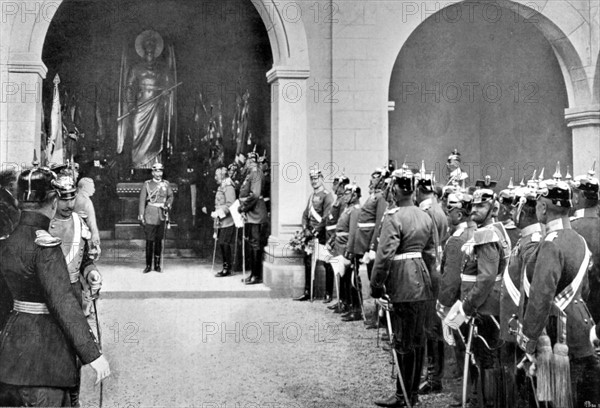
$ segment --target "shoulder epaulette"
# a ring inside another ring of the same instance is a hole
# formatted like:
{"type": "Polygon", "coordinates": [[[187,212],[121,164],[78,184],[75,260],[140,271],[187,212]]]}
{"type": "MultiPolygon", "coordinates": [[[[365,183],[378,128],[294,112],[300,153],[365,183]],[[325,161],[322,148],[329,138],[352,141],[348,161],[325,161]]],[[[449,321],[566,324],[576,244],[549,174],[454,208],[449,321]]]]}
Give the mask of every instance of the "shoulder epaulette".
{"type": "Polygon", "coordinates": [[[394,207],[396,208],[389,209],[385,211],[384,215],[388,215],[393,214],[398,211],[400,207],[394,207]]]}
{"type": "Polygon", "coordinates": [[[86,219],[88,218],[88,214],[84,211],[78,211],[77,213],[79,216],[80,217],[85,220],[86,219]]]}
{"type": "Polygon", "coordinates": [[[86,215],[86,218],[81,217],[81,213],[76,213],[78,217],[76,217],[78,222],[80,222],[81,228],[81,237],[87,240],[91,239],[91,231],[86,221],[87,217],[86,215]]]}
{"type": "Polygon", "coordinates": [[[461,236],[465,230],[464,228],[460,228],[456,230],[452,235],[452,236],[457,237],[461,236]]]}
{"type": "Polygon", "coordinates": [[[473,238],[475,246],[489,243],[500,242],[500,238],[496,232],[493,228],[484,227],[475,231],[473,238]]]}
{"type": "Polygon", "coordinates": [[[531,237],[531,241],[534,242],[540,242],[542,237],[541,233],[537,231],[533,233],[532,233],[531,237]]]}
{"type": "Polygon", "coordinates": [[[557,231],[554,231],[546,235],[547,236],[543,239],[546,241],[551,242],[556,238],[558,234],[557,231]]]}
{"type": "Polygon", "coordinates": [[[226,178],[228,179],[223,180],[222,184],[225,186],[232,186],[233,184],[232,185],[232,180],[230,178],[226,178]]]}
{"type": "Polygon", "coordinates": [[[44,230],[36,230],[36,236],[35,243],[42,247],[53,247],[58,246],[63,242],[60,238],[52,236],[50,233],[44,230]]]}
{"type": "Polygon", "coordinates": [[[572,222],[580,219],[584,217],[578,216],[572,216],[571,218],[570,216],[570,221],[572,222]]]}

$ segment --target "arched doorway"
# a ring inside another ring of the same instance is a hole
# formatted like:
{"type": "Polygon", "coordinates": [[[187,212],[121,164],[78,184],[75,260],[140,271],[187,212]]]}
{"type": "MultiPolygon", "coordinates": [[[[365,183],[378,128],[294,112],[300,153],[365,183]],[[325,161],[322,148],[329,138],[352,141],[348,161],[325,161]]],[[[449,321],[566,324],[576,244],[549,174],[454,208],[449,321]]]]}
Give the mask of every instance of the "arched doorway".
{"type": "MultiPolygon", "coordinates": [[[[426,158],[428,170],[435,170],[443,179],[445,158],[456,147],[461,153],[473,180],[488,174],[499,181],[499,186],[506,186],[511,176],[517,182],[531,174],[535,168],[550,167],[553,174],[556,161],[561,161],[564,176],[568,164],[572,170],[572,145],[571,132],[564,121],[564,111],[581,91],[573,88],[569,75],[566,80],[555,48],[540,29],[540,18],[534,24],[518,12],[496,5],[492,10],[479,4],[472,13],[466,12],[465,4],[458,3],[431,16],[414,30],[398,54],[390,79],[389,100],[395,102],[395,109],[389,113],[389,157],[403,160],[406,156],[419,163],[426,158]]],[[[511,2],[502,2],[502,6],[511,6],[511,2]]]]}

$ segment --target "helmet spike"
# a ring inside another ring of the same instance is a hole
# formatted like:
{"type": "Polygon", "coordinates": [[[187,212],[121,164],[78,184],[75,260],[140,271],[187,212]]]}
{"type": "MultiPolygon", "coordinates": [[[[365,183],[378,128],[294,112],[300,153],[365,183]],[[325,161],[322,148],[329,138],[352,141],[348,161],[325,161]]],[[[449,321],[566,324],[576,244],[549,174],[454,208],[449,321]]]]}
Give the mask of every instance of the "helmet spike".
{"type": "Polygon", "coordinates": [[[538,178],[539,181],[542,181],[544,177],[544,172],[545,168],[541,168],[543,169],[541,170],[538,178]]]}
{"type": "Polygon", "coordinates": [[[422,159],[422,164],[421,168],[420,173],[421,178],[424,179],[426,175],[425,161],[423,160],[422,159]]]}
{"type": "Polygon", "coordinates": [[[519,184],[521,186],[519,187],[524,187],[525,185],[524,180],[524,176],[519,184]]]}
{"type": "Polygon", "coordinates": [[[554,174],[553,175],[553,179],[557,180],[555,181],[560,181],[562,177],[562,175],[560,169],[560,161],[558,161],[556,166],[556,170],[554,174]]]}
{"type": "Polygon", "coordinates": [[[513,183],[513,178],[511,177],[509,181],[508,188],[508,189],[512,189],[511,190],[515,188],[514,184],[513,183]]]}
{"type": "Polygon", "coordinates": [[[596,160],[594,160],[593,164],[588,173],[589,178],[590,178],[594,177],[595,173],[596,160]]]}

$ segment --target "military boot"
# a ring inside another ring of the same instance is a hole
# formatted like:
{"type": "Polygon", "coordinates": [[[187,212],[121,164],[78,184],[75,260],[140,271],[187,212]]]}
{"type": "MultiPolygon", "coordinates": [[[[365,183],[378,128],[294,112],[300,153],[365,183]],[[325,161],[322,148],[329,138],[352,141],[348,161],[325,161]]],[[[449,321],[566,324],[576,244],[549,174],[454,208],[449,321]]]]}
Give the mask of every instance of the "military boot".
{"type": "Polygon", "coordinates": [[[151,271],[152,267],[153,244],[153,241],[146,241],[146,267],[143,271],[143,273],[147,273],[151,271]]]}

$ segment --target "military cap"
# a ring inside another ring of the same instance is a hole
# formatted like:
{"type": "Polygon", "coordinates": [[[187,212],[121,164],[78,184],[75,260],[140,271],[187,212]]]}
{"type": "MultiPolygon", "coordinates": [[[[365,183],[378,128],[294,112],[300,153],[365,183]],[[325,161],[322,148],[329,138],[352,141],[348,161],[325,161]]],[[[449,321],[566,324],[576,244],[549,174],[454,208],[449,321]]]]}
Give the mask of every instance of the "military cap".
{"type": "Polygon", "coordinates": [[[454,209],[461,209],[464,213],[469,214],[471,213],[472,209],[473,200],[473,196],[459,191],[453,192],[448,195],[447,204],[447,210],[450,211],[454,209]]]}
{"type": "Polygon", "coordinates": [[[47,167],[37,167],[23,171],[20,175],[17,182],[18,194],[17,201],[24,202],[44,202],[51,193],[55,192],[55,188],[52,182],[56,180],[56,174],[47,167]]]}
{"type": "Polygon", "coordinates": [[[157,163],[159,162],[152,164],[152,171],[164,171],[164,167],[162,163],[157,163]]]}
{"type": "Polygon", "coordinates": [[[475,184],[475,188],[476,187],[484,189],[492,189],[496,187],[497,183],[497,182],[490,179],[492,178],[488,175],[487,174],[483,180],[477,180],[475,184]]]}
{"type": "Polygon", "coordinates": [[[394,171],[391,176],[391,186],[396,185],[402,190],[406,192],[413,192],[415,188],[415,179],[413,173],[404,163],[401,168],[394,171]]]}
{"type": "Polygon", "coordinates": [[[74,182],[72,177],[68,175],[59,175],[57,179],[53,181],[53,185],[58,193],[59,199],[62,200],[70,200],[74,198],[77,194],[77,190],[74,182]]]}
{"type": "Polygon", "coordinates": [[[572,186],[577,189],[583,192],[585,197],[589,199],[598,199],[599,187],[599,180],[595,177],[595,166],[596,162],[594,161],[593,165],[586,175],[577,176],[573,181],[572,186]]]}
{"type": "Polygon", "coordinates": [[[496,197],[495,192],[494,194],[493,190],[484,188],[481,188],[474,191],[473,196],[473,204],[479,204],[487,202],[495,201],[496,197]]]}

